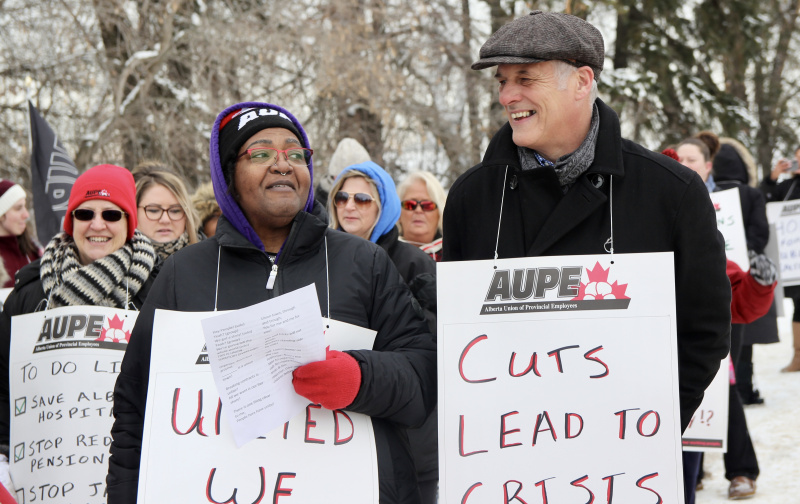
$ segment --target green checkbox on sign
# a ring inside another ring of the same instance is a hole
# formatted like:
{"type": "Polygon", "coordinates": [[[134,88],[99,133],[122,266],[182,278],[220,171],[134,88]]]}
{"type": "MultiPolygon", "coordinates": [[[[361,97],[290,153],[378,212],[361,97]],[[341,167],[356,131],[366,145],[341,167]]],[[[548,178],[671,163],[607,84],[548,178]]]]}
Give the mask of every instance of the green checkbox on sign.
{"type": "Polygon", "coordinates": [[[26,413],[26,397],[20,397],[22,398],[17,398],[15,401],[15,416],[18,416],[26,413]]]}
{"type": "Polygon", "coordinates": [[[14,446],[14,462],[18,462],[25,458],[25,446],[24,442],[14,446]]]}

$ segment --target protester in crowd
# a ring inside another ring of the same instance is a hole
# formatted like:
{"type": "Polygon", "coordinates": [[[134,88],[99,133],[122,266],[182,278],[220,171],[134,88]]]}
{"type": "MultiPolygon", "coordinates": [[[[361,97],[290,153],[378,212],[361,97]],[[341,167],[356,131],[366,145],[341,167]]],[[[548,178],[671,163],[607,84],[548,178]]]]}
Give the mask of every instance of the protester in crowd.
{"type": "MultiPolygon", "coordinates": [[[[736,188],[739,194],[748,250],[755,254],[763,253],[769,238],[769,226],[766,214],[766,203],[762,192],[757,189],[757,169],[755,161],[743,144],[732,138],[723,137],[718,139],[720,146],[717,153],[713,156],[713,166],[712,170],[717,187],[721,190],[736,188]]],[[[765,401],[753,384],[754,366],[752,361],[753,344],[767,344],[779,342],[777,322],[777,307],[773,304],[767,314],[749,324],[743,326],[742,339],[736,371],[736,386],[740,394],[743,404],[760,404],[765,401]]],[[[702,139],[706,137],[712,143],[717,136],[709,132],[700,132],[697,136],[702,139]]]]}
{"type": "Polygon", "coordinates": [[[320,177],[315,193],[315,197],[320,204],[324,207],[328,207],[329,196],[336,179],[343,169],[349,166],[362,163],[371,160],[369,153],[366,150],[358,141],[352,138],[346,137],[339,142],[331,157],[330,161],[327,168],[327,172],[320,177]]]}
{"type": "Polygon", "coordinates": [[[492,138],[482,162],[462,175],[450,188],[443,224],[443,261],[535,256],[659,252],[674,252],[681,426],[684,430],[728,351],[730,318],[730,285],[725,273],[724,241],[717,230],[715,212],[700,179],[677,162],[621,138],[619,119],[612,109],[596,98],[596,80],[602,70],[605,55],[602,35],[594,26],[575,16],[537,11],[500,27],[481,48],[480,59],[471,66],[476,70],[497,66],[495,76],[499,84],[499,100],[510,120],[492,138]]]}
{"type": "Polygon", "coordinates": [[[218,219],[222,214],[214,195],[212,183],[208,182],[199,186],[192,197],[192,203],[198,216],[200,224],[200,230],[205,237],[211,237],[215,234],[218,219]]]}
{"type": "Polygon", "coordinates": [[[781,158],[776,164],[768,176],[765,176],[761,183],[760,188],[765,194],[767,201],[784,201],[800,199],[800,170],[797,169],[800,162],[800,146],[794,152],[794,159],[781,158]],[[781,176],[786,177],[779,182],[781,176]]]}
{"type": "Polygon", "coordinates": [[[401,214],[400,203],[393,180],[385,170],[371,160],[345,168],[337,178],[332,188],[333,197],[329,205],[330,226],[376,243],[385,250],[409,286],[419,274],[426,273],[435,274],[435,262],[417,247],[399,240],[399,231],[396,225],[401,214]]]}
{"type": "MultiPolygon", "coordinates": [[[[769,175],[764,178],[760,186],[766,197],[767,202],[786,201],[800,199],[800,171],[798,167],[800,160],[800,147],[794,151],[794,159],[790,161],[784,158],[779,160],[769,175]],[[789,177],[779,182],[779,178],[784,175],[789,177]]],[[[785,296],[793,300],[794,308],[792,319],[793,345],[794,349],[792,359],[788,365],[780,371],[785,372],[800,372],[800,308],[800,286],[789,286],[784,288],[785,296]]]]}
{"type": "MultiPolygon", "coordinates": [[[[734,261],[727,260],[727,274],[731,282],[732,294],[731,314],[733,324],[748,324],[764,315],[773,303],[773,295],[774,289],[777,284],[777,268],[765,256],[761,255],[760,260],[751,265],[749,272],[744,272],[734,261]]],[[[698,489],[699,475],[702,470],[702,452],[689,452],[683,451],[683,465],[685,504],[694,504],[696,491],[698,489]]],[[[732,474],[726,468],[726,476],[731,482],[728,493],[730,499],[746,498],[755,494],[755,481],[743,475],[728,477],[732,474]]]]}
{"type": "Polygon", "coordinates": [[[76,179],[70,192],[64,224],[64,231],[55,236],[47,245],[41,258],[24,267],[19,271],[14,289],[6,301],[0,321],[0,440],[0,450],[4,457],[8,455],[10,410],[8,372],[12,317],[40,310],[68,306],[92,305],[120,308],[141,307],[152,283],[150,277],[157,257],[149,239],[136,229],[137,223],[135,187],[132,175],[127,169],[112,165],[100,165],[89,169],[76,179]]]}
{"type": "Polygon", "coordinates": [[[418,247],[438,262],[442,257],[442,217],[444,209],[446,196],[440,182],[431,174],[427,172],[418,171],[410,173],[398,186],[398,194],[401,200],[401,216],[398,224],[400,228],[401,239],[418,247]]]}
{"type": "MultiPolygon", "coordinates": [[[[431,331],[436,331],[435,262],[416,246],[399,240],[399,232],[396,224],[401,215],[400,202],[393,180],[383,168],[370,160],[345,168],[338,176],[332,188],[332,197],[329,210],[330,226],[375,242],[385,250],[425,312],[431,331]]],[[[408,430],[409,438],[424,504],[435,504],[438,479],[438,455],[437,416],[432,414],[420,428],[408,430]]]]}
{"type": "MultiPolygon", "coordinates": [[[[728,434],[728,444],[724,459],[726,470],[726,478],[730,481],[729,498],[742,498],[755,494],[755,481],[760,473],[753,444],[748,429],[741,399],[735,385],[729,384],[728,434]]],[[[701,138],[687,138],[679,144],[676,151],[680,162],[697,173],[705,183],[709,193],[720,189],[716,184],[711,173],[713,165],[712,152],[720,147],[716,136],[707,133],[701,138]]],[[[734,369],[738,366],[738,361],[744,326],[734,321],[731,331],[730,353],[734,369]]],[[[688,481],[698,481],[698,473],[702,471],[702,462],[699,454],[684,454],[685,470],[692,472],[697,470],[694,475],[686,474],[688,481]]],[[[766,256],[752,252],[751,257],[751,269],[755,269],[760,264],[770,264],[766,256]]],[[[695,485],[687,484],[686,489],[693,502],[693,493],[695,485]]],[[[754,295],[762,294],[755,291],[754,295]]]]}
{"type": "Polygon", "coordinates": [[[27,224],[30,215],[26,206],[26,192],[21,186],[8,180],[0,180],[0,286],[6,288],[14,286],[14,277],[18,270],[27,264],[41,256],[41,250],[33,240],[31,231],[27,224]]]}
{"type": "MultiPolygon", "coordinates": [[[[314,215],[322,208],[315,203],[311,185],[313,173],[309,141],[299,122],[286,110],[268,103],[248,102],[226,108],[212,126],[210,149],[212,182],[222,213],[214,236],[167,259],[138,318],[115,389],[113,438],[108,480],[108,504],[136,503],[143,427],[155,309],[186,311],[233,310],[243,308],[314,283],[324,316],[377,331],[373,350],[330,351],[326,360],[299,367],[294,372],[294,388],[300,395],[329,409],[344,409],[372,416],[376,444],[381,503],[419,503],[413,464],[402,428],[421,424],[435,405],[435,343],[409,291],[384,251],[370,242],[331,229],[314,215]]],[[[331,501],[342,501],[344,496],[331,496],[331,501]]]]}
{"type": "Polygon", "coordinates": [[[171,254],[190,244],[197,243],[197,217],[183,181],[162,164],[152,161],[139,164],[132,172],[136,183],[137,207],[139,230],[151,240],[158,256],[159,261],[164,261],[171,254]]]}

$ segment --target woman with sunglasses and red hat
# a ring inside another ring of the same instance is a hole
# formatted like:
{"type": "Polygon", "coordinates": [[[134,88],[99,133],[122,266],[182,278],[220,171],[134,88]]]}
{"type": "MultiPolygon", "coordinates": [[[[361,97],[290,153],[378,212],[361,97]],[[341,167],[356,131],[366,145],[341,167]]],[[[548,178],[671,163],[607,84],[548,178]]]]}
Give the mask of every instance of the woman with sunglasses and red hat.
{"type": "Polygon", "coordinates": [[[130,172],[124,168],[112,165],[100,165],[89,169],[77,178],[71,190],[64,222],[64,231],[56,235],[46,246],[42,258],[27,265],[18,272],[16,285],[6,301],[0,319],[0,454],[8,456],[10,414],[8,372],[12,316],[58,307],[86,305],[124,308],[128,306],[141,307],[150,285],[150,278],[156,256],[150,241],[136,229],[137,219],[134,181],[130,172]]]}
{"type": "Polygon", "coordinates": [[[446,197],[442,184],[429,172],[416,171],[409,174],[398,186],[398,194],[401,200],[401,213],[398,225],[400,229],[401,239],[418,247],[438,263],[442,257],[442,218],[446,197]]]}

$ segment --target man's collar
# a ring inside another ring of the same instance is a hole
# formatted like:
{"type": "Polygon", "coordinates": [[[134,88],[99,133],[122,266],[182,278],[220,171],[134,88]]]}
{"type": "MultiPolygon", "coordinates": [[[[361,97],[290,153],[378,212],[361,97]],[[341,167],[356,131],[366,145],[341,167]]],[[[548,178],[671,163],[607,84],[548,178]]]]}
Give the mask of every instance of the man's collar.
{"type": "Polygon", "coordinates": [[[616,113],[599,98],[595,102],[599,115],[599,128],[594,160],[587,173],[599,173],[618,176],[624,176],[624,167],[622,157],[622,142],[619,119],[616,113]]]}
{"type": "Polygon", "coordinates": [[[556,164],[548,160],[543,157],[537,152],[535,150],[531,150],[537,161],[542,167],[554,167],[556,164]]]}

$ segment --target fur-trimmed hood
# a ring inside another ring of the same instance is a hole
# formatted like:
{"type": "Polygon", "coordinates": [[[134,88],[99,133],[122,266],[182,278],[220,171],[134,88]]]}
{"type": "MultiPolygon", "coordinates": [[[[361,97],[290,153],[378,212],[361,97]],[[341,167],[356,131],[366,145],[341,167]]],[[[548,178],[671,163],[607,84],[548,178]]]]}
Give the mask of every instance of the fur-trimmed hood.
{"type": "Polygon", "coordinates": [[[715,181],[720,181],[736,180],[753,187],[757,187],[759,179],[755,160],[744,145],[736,139],[728,137],[720,137],[720,150],[714,158],[713,165],[713,174],[715,181]]]}

